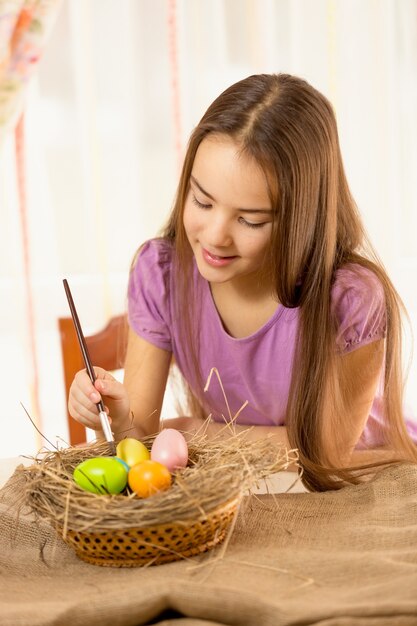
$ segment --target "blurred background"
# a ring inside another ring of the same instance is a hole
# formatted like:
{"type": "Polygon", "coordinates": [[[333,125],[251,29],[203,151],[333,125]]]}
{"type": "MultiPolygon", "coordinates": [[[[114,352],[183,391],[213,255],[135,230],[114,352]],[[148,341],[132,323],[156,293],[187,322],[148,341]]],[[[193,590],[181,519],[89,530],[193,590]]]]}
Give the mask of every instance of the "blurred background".
{"type": "Polygon", "coordinates": [[[68,279],[85,334],[100,330],[110,316],[125,311],[128,269],[136,248],[145,240],[156,235],[170,213],[183,154],[190,132],[212,100],[228,85],[255,72],[289,72],[305,78],[328,97],[335,107],[348,179],[371,238],[408,309],[411,325],[405,327],[404,366],[412,361],[406,389],[407,412],[417,413],[416,366],[412,357],[412,331],[417,328],[417,184],[417,0],[1,0],[0,5],[0,385],[2,416],[1,458],[34,453],[44,444],[24,412],[23,405],[51,443],[68,441],[66,406],[57,318],[70,315],[61,279],[68,279]]]}

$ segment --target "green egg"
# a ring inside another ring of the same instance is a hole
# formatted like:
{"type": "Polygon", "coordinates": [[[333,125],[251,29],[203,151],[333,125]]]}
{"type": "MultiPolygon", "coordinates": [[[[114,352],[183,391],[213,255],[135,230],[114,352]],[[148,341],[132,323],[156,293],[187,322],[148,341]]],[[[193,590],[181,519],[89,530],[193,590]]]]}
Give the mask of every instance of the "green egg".
{"type": "Polygon", "coordinates": [[[87,491],[98,494],[116,494],[122,492],[126,486],[127,482],[127,472],[124,466],[117,460],[111,457],[96,457],[85,460],[75,467],[73,474],[74,480],[78,486],[87,491]]]}

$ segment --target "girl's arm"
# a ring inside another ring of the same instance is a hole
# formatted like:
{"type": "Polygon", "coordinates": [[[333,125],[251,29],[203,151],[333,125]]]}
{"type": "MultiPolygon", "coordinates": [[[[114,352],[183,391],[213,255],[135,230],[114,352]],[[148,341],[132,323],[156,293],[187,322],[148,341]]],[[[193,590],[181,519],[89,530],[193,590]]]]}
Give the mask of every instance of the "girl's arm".
{"type": "Polygon", "coordinates": [[[124,427],[126,431],[125,436],[138,437],[157,433],[159,429],[161,410],[171,362],[172,353],[155,346],[137,335],[134,331],[129,329],[128,345],[124,369],[124,385],[127,390],[130,402],[130,416],[124,427]]]}
{"type": "Polygon", "coordinates": [[[204,434],[209,438],[214,438],[218,436],[232,434],[242,434],[242,438],[251,441],[260,439],[269,438],[276,443],[282,444],[290,450],[290,446],[287,434],[287,430],[285,426],[266,426],[233,424],[233,425],[192,417],[178,417],[176,418],[166,419],[162,425],[166,428],[172,427],[182,431],[190,437],[197,433],[204,434]]]}
{"type": "Polygon", "coordinates": [[[95,430],[98,439],[103,438],[96,403],[102,400],[110,417],[112,430],[117,440],[127,436],[140,438],[146,435],[157,433],[159,429],[160,415],[171,359],[171,353],[156,347],[138,336],[130,329],[124,371],[124,384],[120,383],[111,373],[98,366],[94,366],[96,379],[93,385],[86,371],[82,370],[77,373],[71,386],[68,403],[68,409],[73,418],[88,428],[95,430]]]}
{"type": "MultiPolygon", "coordinates": [[[[324,407],[323,422],[323,438],[327,448],[331,451],[334,464],[339,467],[344,466],[364,464],[389,458],[390,453],[382,448],[364,451],[354,449],[362,433],[372,405],[382,368],[384,355],[384,340],[381,339],[340,357],[341,392],[344,398],[347,409],[345,418],[337,428],[337,432],[333,432],[333,420],[326,418],[326,406],[324,407]]],[[[252,440],[268,437],[290,449],[286,426],[251,426],[235,424],[233,428],[217,422],[210,422],[206,424],[198,418],[180,417],[165,421],[164,426],[176,428],[187,432],[191,435],[197,431],[206,432],[209,437],[214,437],[222,433],[226,435],[234,431],[238,433],[245,433],[245,438],[252,440]]],[[[294,467],[289,469],[298,469],[294,467]]]]}

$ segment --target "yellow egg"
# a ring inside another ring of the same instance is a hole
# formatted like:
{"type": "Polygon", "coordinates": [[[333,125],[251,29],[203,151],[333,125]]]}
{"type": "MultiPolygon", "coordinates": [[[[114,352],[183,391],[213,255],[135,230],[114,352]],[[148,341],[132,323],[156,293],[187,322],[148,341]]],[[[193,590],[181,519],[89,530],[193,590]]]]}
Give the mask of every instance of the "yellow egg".
{"type": "Polygon", "coordinates": [[[150,456],[150,452],[144,444],[138,440],[134,438],[126,438],[117,443],[117,456],[128,464],[129,467],[131,467],[142,461],[149,460],[150,456]]]}

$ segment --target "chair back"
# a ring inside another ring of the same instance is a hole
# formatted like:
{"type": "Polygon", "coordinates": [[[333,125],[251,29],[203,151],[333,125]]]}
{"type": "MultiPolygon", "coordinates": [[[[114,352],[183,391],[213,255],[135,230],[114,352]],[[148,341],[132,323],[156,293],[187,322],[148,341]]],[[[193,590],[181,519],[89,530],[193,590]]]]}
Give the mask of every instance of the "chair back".
{"type": "MultiPolygon", "coordinates": [[[[94,334],[85,337],[85,339],[92,364],[111,371],[123,368],[126,354],[128,329],[127,315],[119,315],[111,318],[106,327],[94,334]]],[[[72,317],[58,318],[65,387],[66,399],[68,401],[70,387],[76,373],[80,370],[85,368],[72,317]]],[[[84,426],[72,418],[67,410],[67,414],[69,434],[69,442],[71,446],[86,442],[86,430],[84,426]]]]}

